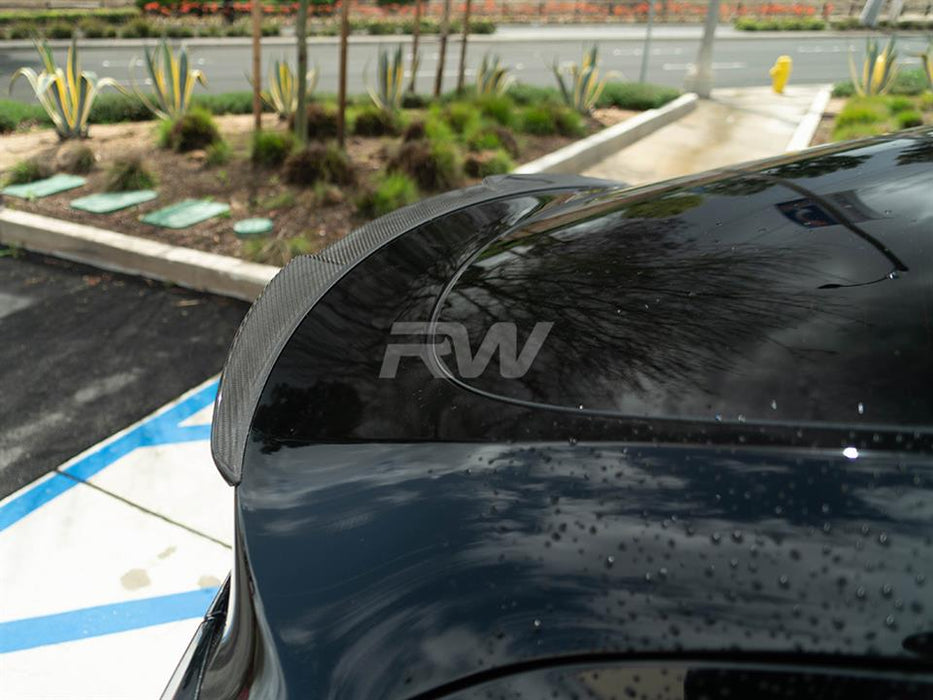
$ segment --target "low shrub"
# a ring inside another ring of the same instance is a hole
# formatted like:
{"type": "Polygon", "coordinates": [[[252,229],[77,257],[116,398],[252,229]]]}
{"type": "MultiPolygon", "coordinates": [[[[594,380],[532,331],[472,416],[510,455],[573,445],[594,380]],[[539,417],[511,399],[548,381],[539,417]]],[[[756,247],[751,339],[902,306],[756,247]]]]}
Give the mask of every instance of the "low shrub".
{"type": "Polygon", "coordinates": [[[422,120],[415,120],[407,125],[402,134],[402,138],[403,142],[408,142],[415,141],[427,138],[427,131],[425,122],[422,120]]]}
{"type": "Polygon", "coordinates": [[[485,19],[480,19],[476,20],[471,20],[470,25],[470,33],[475,34],[493,34],[496,30],[496,25],[493,21],[485,19]]]}
{"type": "Polygon", "coordinates": [[[388,170],[406,174],[415,180],[420,189],[431,191],[441,191],[455,188],[462,182],[463,172],[459,154],[455,146],[445,141],[433,142],[422,140],[403,143],[388,164],[388,170]]]}
{"type": "Polygon", "coordinates": [[[499,136],[496,130],[488,127],[476,129],[466,135],[465,142],[468,149],[474,152],[479,152],[498,149],[502,147],[499,136]]]}
{"type": "Polygon", "coordinates": [[[455,141],[456,137],[451,127],[440,113],[439,109],[434,107],[428,115],[424,122],[426,136],[429,140],[439,142],[450,142],[455,141]]]}
{"type": "Polygon", "coordinates": [[[419,200],[420,196],[416,182],[409,176],[399,173],[384,175],[378,182],[374,188],[367,189],[357,200],[358,213],[365,217],[374,218],[382,216],[402,207],[413,203],[419,200]]]}
{"type": "Polygon", "coordinates": [[[81,20],[78,24],[78,28],[83,36],[90,39],[105,38],[112,38],[117,36],[117,27],[94,18],[90,17],[81,20]]]}
{"type": "Polygon", "coordinates": [[[465,140],[467,147],[470,151],[477,152],[492,150],[504,150],[513,158],[518,158],[520,151],[516,138],[509,129],[496,125],[487,125],[468,134],[465,140]]]}
{"type": "Polygon", "coordinates": [[[638,111],[658,108],[679,97],[682,93],[675,88],[647,83],[608,82],[596,103],[597,108],[613,107],[638,111]]]}
{"type": "Polygon", "coordinates": [[[925,72],[921,69],[902,69],[896,75],[890,90],[890,94],[897,95],[917,96],[925,92],[928,84],[925,72]]]}
{"type": "Polygon", "coordinates": [[[558,134],[558,129],[555,114],[556,110],[552,107],[546,106],[532,106],[527,108],[522,112],[520,127],[522,132],[534,135],[544,136],[558,134]]]}
{"type": "Polygon", "coordinates": [[[551,103],[558,104],[562,104],[562,99],[557,89],[553,88],[547,88],[521,83],[514,83],[509,88],[506,94],[519,106],[541,105],[551,103]]]}
{"type": "Polygon", "coordinates": [[[905,96],[890,96],[886,101],[889,111],[893,114],[900,112],[910,111],[915,109],[914,101],[905,96]]]}
{"type": "Polygon", "coordinates": [[[835,128],[840,128],[856,124],[869,124],[882,123],[887,120],[889,113],[883,97],[868,97],[864,98],[851,98],[836,117],[835,128]]]}
{"type": "Polygon", "coordinates": [[[393,136],[399,134],[400,126],[398,115],[371,105],[362,108],[356,113],[353,132],[357,135],[370,137],[393,136]]]}
{"type": "Polygon", "coordinates": [[[166,37],[177,39],[191,38],[195,36],[195,32],[193,28],[184,24],[173,24],[166,27],[163,32],[166,37]]]}
{"type": "MultiPolygon", "coordinates": [[[[322,141],[336,138],[337,132],[337,112],[335,107],[329,105],[325,106],[317,103],[311,103],[307,109],[307,139],[322,141]]],[[[294,130],[294,117],[290,117],[288,122],[289,130],[294,130]]]]}
{"type": "Polygon", "coordinates": [[[75,25],[64,22],[56,22],[45,27],[40,30],[43,35],[50,39],[71,39],[75,32],[75,25]]]}
{"type": "Polygon", "coordinates": [[[243,252],[248,259],[261,263],[282,266],[286,264],[294,257],[307,254],[314,250],[315,245],[303,235],[284,238],[274,237],[268,238],[264,237],[245,240],[242,243],[243,252]]]}
{"type": "Polygon", "coordinates": [[[62,150],[57,159],[58,170],[73,174],[82,175],[90,173],[93,169],[96,163],[96,156],[94,152],[88,145],[79,143],[69,146],[62,150]]]}
{"type": "Polygon", "coordinates": [[[735,28],[744,31],[818,31],[826,28],[826,22],[822,18],[816,17],[782,18],[774,18],[760,19],[748,17],[744,17],[736,20],[734,24],[735,28]]]}
{"type": "Polygon", "coordinates": [[[117,192],[153,189],[157,184],[156,177],[146,167],[142,156],[136,154],[115,160],[108,170],[105,186],[107,192],[117,192]]]}
{"type": "Polygon", "coordinates": [[[463,134],[466,132],[479,121],[479,112],[477,108],[474,104],[466,102],[453,102],[446,106],[443,111],[443,117],[445,121],[456,134],[463,134]]]}
{"type": "Polygon", "coordinates": [[[240,20],[226,27],[225,34],[228,37],[248,37],[252,35],[252,28],[250,20],[240,20]]]}
{"type": "Polygon", "coordinates": [[[173,122],[166,122],[170,125],[162,134],[161,145],[179,152],[187,152],[200,149],[205,149],[221,140],[221,136],[210,112],[200,108],[194,108],[173,122]]]}
{"type": "Polygon", "coordinates": [[[6,33],[7,38],[10,40],[23,40],[33,38],[36,34],[36,28],[29,24],[23,23],[21,24],[15,24],[10,26],[6,33]]]}
{"type": "Polygon", "coordinates": [[[104,92],[99,94],[93,103],[89,117],[91,123],[102,124],[139,121],[147,121],[152,119],[152,113],[136,95],[128,95],[117,92],[104,92]]]}
{"type": "Polygon", "coordinates": [[[337,185],[341,185],[345,186],[354,184],[356,180],[356,173],[347,153],[335,144],[328,144],[325,151],[324,158],[324,164],[327,181],[337,185]]]}
{"type": "Polygon", "coordinates": [[[281,25],[279,22],[271,21],[264,21],[261,25],[261,35],[264,37],[268,37],[279,36],[281,33],[281,25]]]}
{"type": "Polygon", "coordinates": [[[119,38],[146,38],[157,35],[156,30],[149,21],[143,18],[137,18],[124,25],[119,31],[119,38]]]}
{"type": "Polygon", "coordinates": [[[855,87],[851,80],[836,82],[833,86],[831,95],[835,98],[845,98],[855,96],[855,87]]]}
{"type": "Polygon", "coordinates": [[[491,120],[503,126],[509,127],[513,125],[515,121],[515,104],[511,98],[506,95],[488,95],[478,99],[477,104],[482,115],[491,120]]]}
{"type": "Polygon", "coordinates": [[[933,110],[933,92],[927,92],[920,96],[918,102],[918,106],[924,111],[928,111],[933,110]]]}
{"type": "Polygon", "coordinates": [[[49,177],[52,173],[50,168],[42,161],[37,158],[31,158],[17,162],[7,173],[6,184],[8,185],[25,184],[49,177]]]}
{"type": "Polygon", "coordinates": [[[579,137],[585,135],[586,131],[586,125],[582,116],[574,110],[567,108],[564,108],[554,111],[554,118],[557,131],[560,135],[568,137],[579,137]]]}
{"type": "Polygon", "coordinates": [[[830,27],[835,30],[845,30],[860,29],[862,28],[862,24],[858,16],[846,16],[835,19],[830,22],[830,27]]]}
{"type": "Polygon", "coordinates": [[[206,161],[207,165],[212,166],[217,166],[227,164],[232,156],[232,152],[230,146],[225,140],[221,140],[208,147],[206,151],[207,156],[206,161]]]}
{"type": "Polygon", "coordinates": [[[0,133],[7,133],[16,129],[22,125],[33,124],[43,124],[47,125],[51,123],[45,111],[37,104],[26,103],[13,100],[0,99],[0,133]]]}
{"type": "MultiPolygon", "coordinates": [[[[496,26],[494,22],[490,20],[478,19],[480,20],[471,20],[469,24],[469,33],[474,34],[492,34],[496,31],[496,26]]],[[[450,22],[450,32],[453,34],[460,34],[462,31],[463,23],[459,20],[454,20],[450,22]]]]}
{"type": "Polygon", "coordinates": [[[251,148],[251,159],[253,163],[265,167],[277,167],[283,164],[294,149],[295,139],[293,133],[289,131],[284,132],[278,131],[260,131],[254,133],[251,148]]]}
{"type": "Polygon", "coordinates": [[[903,129],[915,127],[923,125],[923,116],[920,111],[912,110],[904,110],[895,114],[895,119],[900,129],[903,129]]]}
{"type": "Polygon", "coordinates": [[[366,24],[366,32],[371,35],[389,35],[398,33],[401,28],[400,23],[382,20],[372,20],[366,24]]]}
{"type": "Polygon", "coordinates": [[[401,107],[405,109],[421,109],[425,108],[430,104],[431,100],[429,97],[412,92],[405,92],[402,97],[401,107]]]}
{"type": "MultiPolygon", "coordinates": [[[[420,23],[420,34],[438,34],[440,31],[440,27],[437,21],[429,19],[422,19],[420,23]]],[[[414,20],[405,20],[400,25],[400,29],[403,34],[412,34],[415,26],[414,20]]]]}
{"type": "Polygon", "coordinates": [[[508,173],[514,169],[515,163],[506,151],[498,150],[489,152],[471,154],[465,159],[464,166],[465,173],[470,177],[479,178],[508,173]]]}
{"type": "Polygon", "coordinates": [[[832,135],[834,141],[844,141],[879,135],[886,133],[887,129],[885,123],[854,123],[843,127],[835,126],[832,135]]]}
{"type": "Polygon", "coordinates": [[[340,185],[351,185],[355,180],[355,171],[346,153],[338,148],[335,144],[326,145],[314,143],[309,145],[305,148],[294,153],[285,161],[284,172],[284,179],[290,184],[302,186],[310,186],[322,181],[340,185]]]}
{"type": "MultiPolygon", "coordinates": [[[[253,95],[251,91],[233,91],[233,92],[214,94],[198,94],[192,98],[192,106],[202,108],[216,115],[229,114],[251,114],[253,107],[253,95]]],[[[268,111],[267,107],[263,104],[264,111],[268,111]]]]}

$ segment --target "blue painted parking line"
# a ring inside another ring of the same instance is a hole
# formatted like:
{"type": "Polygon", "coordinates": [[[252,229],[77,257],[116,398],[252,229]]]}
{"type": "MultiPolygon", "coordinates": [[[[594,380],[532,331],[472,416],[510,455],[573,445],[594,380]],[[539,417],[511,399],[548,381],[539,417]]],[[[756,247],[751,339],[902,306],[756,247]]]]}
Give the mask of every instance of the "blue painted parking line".
{"type": "Polygon", "coordinates": [[[137,448],[210,439],[210,429],[209,425],[185,426],[180,425],[188,418],[212,403],[216,397],[218,382],[214,381],[165,411],[147,419],[61,470],[66,476],[54,472],[50,478],[40,482],[17,497],[0,506],[0,533],[4,530],[81,482],[85,481],[137,448]]]}
{"type": "Polygon", "coordinates": [[[0,653],[6,653],[154,626],[203,616],[218,589],[206,588],[187,592],[82,609],[55,614],[0,623],[0,653]]]}

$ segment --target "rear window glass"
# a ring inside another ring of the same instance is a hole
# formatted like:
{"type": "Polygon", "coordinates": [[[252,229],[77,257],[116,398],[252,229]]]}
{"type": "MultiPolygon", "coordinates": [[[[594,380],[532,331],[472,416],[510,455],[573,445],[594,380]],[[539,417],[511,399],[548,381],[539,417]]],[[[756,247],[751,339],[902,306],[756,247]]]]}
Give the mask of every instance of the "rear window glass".
{"type": "Polygon", "coordinates": [[[499,346],[481,373],[453,353],[439,357],[453,377],[475,389],[506,398],[568,408],[627,415],[745,421],[758,420],[929,426],[933,417],[933,290],[930,271],[933,216],[933,144],[924,139],[906,139],[743,174],[710,178],[698,184],[656,192],[639,190],[594,196],[525,224],[488,246],[465,267],[440,304],[437,320],[465,326],[474,357],[499,346]],[[510,347],[510,328],[501,324],[514,324],[515,347],[510,347]],[[502,351],[523,362],[502,362],[502,351]]]}

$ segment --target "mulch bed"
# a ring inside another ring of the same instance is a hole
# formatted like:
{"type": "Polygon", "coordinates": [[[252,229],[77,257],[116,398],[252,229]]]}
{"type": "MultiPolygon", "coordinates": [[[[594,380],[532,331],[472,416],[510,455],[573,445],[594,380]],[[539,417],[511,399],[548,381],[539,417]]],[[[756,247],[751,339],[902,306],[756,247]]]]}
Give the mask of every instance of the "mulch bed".
{"type": "MultiPolygon", "coordinates": [[[[250,257],[243,244],[231,230],[235,221],[254,216],[267,216],[275,222],[275,236],[286,240],[304,235],[312,252],[332,243],[366,221],[355,213],[354,192],[343,190],[335,203],[320,203],[311,188],[303,189],[282,184],[279,169],[256,169],[248,159],[252,122],[252,116],[227,116],[216,119],[221,131],[233,150],[233,158],[225,165],[208,166],[203,152],[180,154],[155,148],[154,123],[135,123],[92,127],[88,144],[95,152],[98,162],[84,187],[34,202],[6,197],[6,206],[194,249],[239,257],[250,257]],[[148,169],[158,176],[158,200],[103,217],[71,209],[68,202],[85,195],[103,191],[109,162],[134,152],[144,154],[148,169]],[[216,218],[181,231],[162,229],[139,222],[140,216],[185,198],[207,198],[227,202],[231,207],[231,217],[216,218]]],[[[7,158],[0,157],[0,171],[25,157],[36,156],[53,161],[65,146],[59,145],[53,132],[46,130],[0,137],[0,151],[6,151],[7,158]]],[[[359,181],[364,182],[384,171],[390,150],[399,139],[349,137],[348,153],[357,170],[359,181]]],[[[540,137],[524,135],[519,137],[522,148],[520,162],[528,162],[569,144],[573,139],[557,136],[540,137]]],[[[590,133],[631,116],[631,112],[610,110],[602,111],[589,121],[590,133]]],[[[282,128],[271,115],[265,115],[264,128],[282,128]]]]}

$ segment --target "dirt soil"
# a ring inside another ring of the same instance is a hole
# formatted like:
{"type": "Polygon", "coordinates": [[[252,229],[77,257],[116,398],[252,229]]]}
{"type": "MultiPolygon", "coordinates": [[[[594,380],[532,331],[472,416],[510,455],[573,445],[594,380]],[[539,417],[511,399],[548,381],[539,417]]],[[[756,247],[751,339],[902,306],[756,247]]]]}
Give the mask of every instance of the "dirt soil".
{"type": "Polygon", "coordinates": [[[828,103],[810,145],[814,146],[832,142],[832,132],[836,117],[847,101],[845,98],[832,98],[828,103]]]}
{"type": "MultiPolygon", "coordinates": [[[[217,124],[232,150],[232,159],[225,165],[209,166],[202,151],[181,155],[155,147],[156,122],[147,122],[92,126],[87,144],[94,150],[98,162],[84,187],[33,202],[5,197],[5,206],[209,252],[240,257],[251,257],[231,229],[235,221],[254,216],[267,216],[275,222],[275,237],[283,241],[304,235],[310,242],[310,252],[326,246],[366,222],[355,213],[354,191],[345,190],[327,204],[322,204],[312,190],[283,185],[276,170],[255,169],[248,157],[252,115],[218,116],[217,124]],[[70,209],[69,202],[81,196],[104,191],[108,165],[116,158],[141,153],[149,170],[157,176],[159,197],[152,202],[105,216],[70,209]],[[207,198],[230,203],[231,217],[218,217],[179,232],[140,223],[140,216],[186,198],[207,198]]],[[[53,130],[43,129],[0,137],[0,173],[22,160],[36,156],[53,165],[72,144],[60,144],[53,130]]],[[[371,179],[385,169],[388,154],[399,139],[350,137],[347,146],[361,183],[371,179]]],[[[572,139],[558,136],[542,137],[518,136],[521,149],[520,163],[531,161],[570,143],[572,139]]],[[[598,111],[589,121],[590,132],[622,121],[636,113],[612,109],[598,111]]],[[[264,129],[283,128],[272,115],[264,115],[264,129]]]]}

